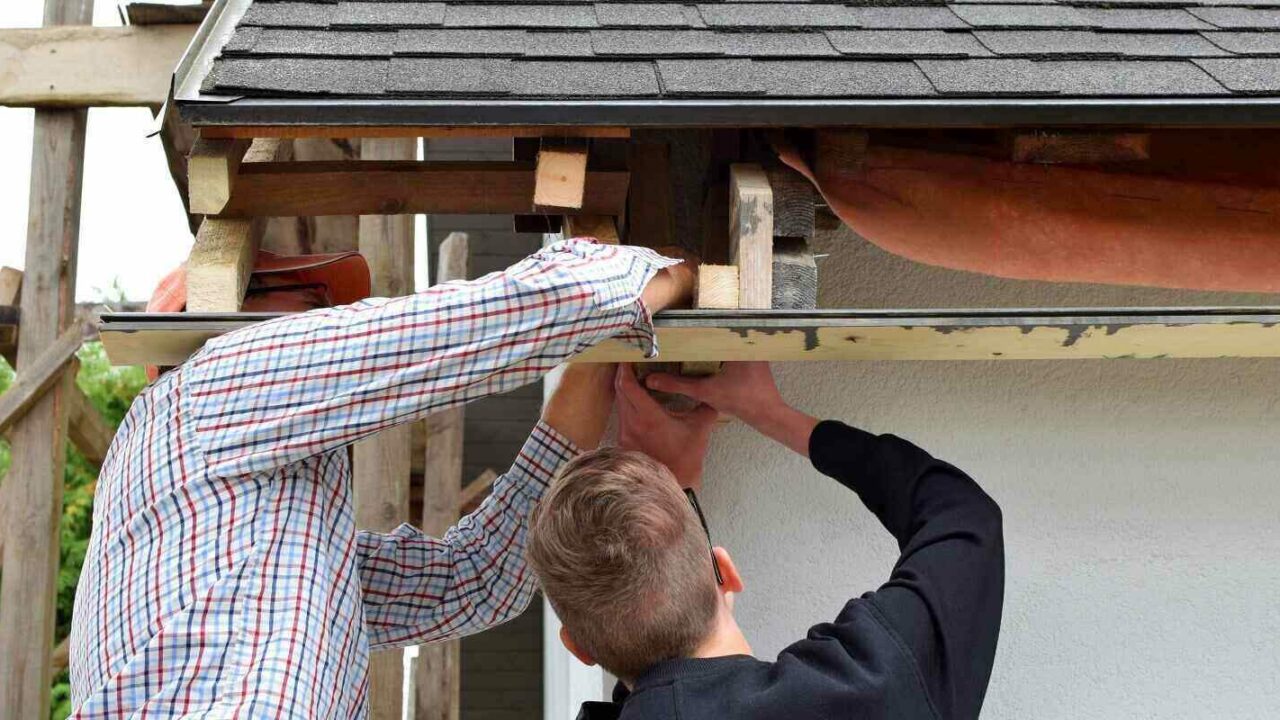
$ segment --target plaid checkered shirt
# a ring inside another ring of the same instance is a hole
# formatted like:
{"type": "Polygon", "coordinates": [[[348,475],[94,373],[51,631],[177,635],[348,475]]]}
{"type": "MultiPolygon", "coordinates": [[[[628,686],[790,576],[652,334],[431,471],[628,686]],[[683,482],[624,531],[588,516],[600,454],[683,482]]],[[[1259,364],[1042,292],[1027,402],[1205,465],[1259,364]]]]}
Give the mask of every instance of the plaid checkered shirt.
{"type": "Polygon", "coordinates": [[[346,718],[366,716],[368,650],[462,637],[507,621],[525,610],[536,588],[523,556],[528,515],[559,467],[576,453],[573,445],[553,428],[540,423],[483,505],[437,540],[406,524],[387,534],[357,531],[354,523],[349,445],[384,429],[537,380],[555,366],[606,338],[620,336],[656,353],[651,323],[639,296],[653,273],[674,262],[647,250],[564,240],[504,271],[398,298],[378,299],[276,319],[220,337],[140,394],[119,429],[100,474],[94,510],[94,528],[76,598],[69,650],[75,718],[174,717],[279,717],[346,718]]]}

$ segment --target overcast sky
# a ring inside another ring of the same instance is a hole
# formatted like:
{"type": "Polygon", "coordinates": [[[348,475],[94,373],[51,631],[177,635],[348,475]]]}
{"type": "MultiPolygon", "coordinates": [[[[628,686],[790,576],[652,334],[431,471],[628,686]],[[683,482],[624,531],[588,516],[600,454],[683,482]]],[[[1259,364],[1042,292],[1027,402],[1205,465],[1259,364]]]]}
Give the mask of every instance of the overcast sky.
{"type": "MultiPolygon", "coordinates": [[[[117,109],[91,109],[88,126],[79,251],[77,294],[79,300],[96,300],[118,279],[130,299],[146,299],[162,275],[185,259],[192,242],[178,195],[169,176],[159,138],[146,138],[153,126],[149,110],[139,108],[117,109]]],[[[26,242],[33,118],[32,110],[0,108],[0,264],[22,268],[26,242]]],[[[43,0],[0,0],[0,27],[36,27],[42,24],[43,0]]],[[[95,4],[95,25],[121,25],[114,0],[98,0],[95,4]]]]}

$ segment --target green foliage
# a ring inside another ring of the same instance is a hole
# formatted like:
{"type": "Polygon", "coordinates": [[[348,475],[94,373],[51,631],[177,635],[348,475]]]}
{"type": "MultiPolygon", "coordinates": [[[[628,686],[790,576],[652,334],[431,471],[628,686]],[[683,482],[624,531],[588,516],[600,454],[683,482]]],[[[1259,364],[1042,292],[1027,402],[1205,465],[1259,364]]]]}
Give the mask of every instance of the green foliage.
{"type": "MultiPolygon", "coordinates": [[[[65,484],[63,514],[60,529],[60,564],[57,586],[56,638],[59,643],[69,633],[76,586],[84,560],[92,525],[93,499],[98,471],[68,442],[64,475],[65,484]]],[[[80,369],[76,379],[77,385],[93,405],[113,427],[118,426],[135,397],[146,385],[145,373],[139,367],[111,367],[100,343],[92,342],[82,347],[78,354],[80,369]]],[[[71,713],[67,672],[62,672],[56,677],[52,689],[52,719],[61,720],[71,713]]],[[[11,460],[9,444],[0,439],[0,483],[7,473],[11,460]]],[[[13,369],[0,360],[0,393],[8,388],[14,379],[13,369]]]]}

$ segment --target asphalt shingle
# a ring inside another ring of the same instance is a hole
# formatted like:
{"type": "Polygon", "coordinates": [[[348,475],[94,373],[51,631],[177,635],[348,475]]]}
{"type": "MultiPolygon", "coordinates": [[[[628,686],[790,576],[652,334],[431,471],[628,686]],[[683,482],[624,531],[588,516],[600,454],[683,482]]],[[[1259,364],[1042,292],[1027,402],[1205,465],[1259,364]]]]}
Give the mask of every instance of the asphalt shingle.
{"type": "Polygon", "coordinates": [[[1037,63],[1051,85],[1057,88],[1064,96],[1205,96],[1223,94],[1227,90],[1192,62],[1174,61],[1143,61],[1074,61],[1037,63]]]}
{"type": "Polygon", "coordinates": [[[797,60],[775,61],[760,60],[752,62],[752,72],[768,95],[783,97],[874,97],[927,96],[936,94],[922,73],[913,63],[906,61],[863,61],[859,62],[803,61],[797,60]]]}
{"type": "Polygon", "coordinates": [[[690,25],[685,13],[685,6],[680,4],[662,3],[597,3],[594,10],[600,27],[664,27],[675,28],[686,27],[690,25]]]}
{"type": "Polygon", "coordinates": [[[812,57],[835,56],[839,54],[828,40],[826,35],[818,31],[790,31],[786,32],[734,32],[718,33],[720,44],[726,55],[741,57],[812,57]]]}
{"type": "Polygon", "coordinates": [[[970,33],[956,33],[933,30],[853,30],[849,31],[828,31],[826,35],[837,50],[847,55],[863,57],[878,57],[889,56],[909,58],[968,57],[991,56],[990,52],[970,33]]]}
{"type": "Polygon", "coordinates": [[[486,5],[450,4],[445,14],[444,25],[452,27],[560,28],[589,28],[598,26],[594,8],[589,5],[570,5],[492,4],[486,5]]]}
{"type": "Polygon", "coordinates": [[[982,28],[1065,28],[1069,27],[1088,28],[1090,24],[1078,9],[1057,5],[1017,5],[976,4],[952,6],[951,10],[964,21],[975,27],[982,28]]]}
{"type": "Polygon", "coordinates": [[[329,96],[377,96],[385,93],[388,61],[355,60],[351,59],[272,58],[268,59],[227,59],[215,61],[211,74],[204,80],[203,91],[227,94],[236,94],[242,92],[267,93],[285,96],[296,95],[329,96]]]}
{"type": "Polygon", "coordinates": [[[1280,58],[1224,58],[1199,60],[1196,63],[1231,91],[1248,94],[1270,94],[1280,92],[1280,58]]]}
{"type": "Polygon", "coordinates": [[[251,53],[258,37],[265,29],[258,27],[250,27],[240,26],[228,40],[222,49],[222,54],[247,54],[251,53]]]}
{"type": "Polygon", "coordinates": [[[532,97],[651,97],[659,95],[660,89],[654,63],[635,61],[536,61],[522,60],[514,63],[512,67],[511,87],[514,94],[532,97]]]}
{"type": "Polygon", "coordinates": [[[428,29],[424,30],[404,30],[397,33],[393,49],[396,56],[480,56],[507,57],[525,54],[528,33],[521,30],[463,29],[428,29]]]}
{"type": "Polygon", "coordinates": [[[724,96],[759,95],[765,92],[752,72],[752,61],[739,59],[699,60],[658,60],[657,65],[664,95],[679,96],[724,96]]]}
{"type": "Polygon", "coordinates": [[[1163,31],[1213,29],[1211,25],[1202,21],[1183,9],[1111,8],[1080,8],[1076,11],[1088,20],[1089,24],[1098,28],[1114,30],[1140,30],[1163,31]]]}
{"type": "Polygon", "coordinates": [[[858,27],[859,23],[850,8],[832,4],[762,3],[739,3],[699,4],[697,8],[708,27],[777,28],[803,28],[858,27]]]}
{"type": "Polygon", "coordinates": [[[1280,33],[1216,31],[1202,33],[1209,41],[1229,52],[1244,55],[1251,55],[1280,56],[1280,33]]]}
{"type": "Polygon", "coordinates": [[[1001,30],[997,31],[980,31],[973,33],[979,41],[997,55],[1028,58],[1079,57],[1209,57],[1224,54],[1222,50],[1195,33],[1105,33],[1086,30],[1001,30]]]}
{"type": "Polygon", "coordinates": [[[946,95],[994,97],[1009,96],[1034,96],[1053,95],[1058,92],[1045,84],[1044,79],[1035,69],[1036,63],[1029,60],[1013,59],[969,59],[965,60],[920,60],[916,63],[939,93],[946,95]]]}
{"type": "Polygon", "coordinates": [[[722,55],[723,51],[720,45],[720,35],[708,30],[597,30],[591,32],[593,52],[598,56],[612,56],[689,57],[722,55]]]}
{"type": "Polygon", "coordinates": [[[262,29],[253,49],[255,55],[269,55],[311,57],[360,57],[377,58],[390,56],[398,33],[381,31],[375,32],[272,29],[262,29]]]}
{"type": "Polygon", "coordinates": [[[438,26],[443,23],[445,12],[445,4],[436,2],[424,3],[400,2],[340,2],[330,21],[330,28],[348,27],[355,28],[414,28],[438,26]]]}
{"type": "Polygon", "coordinates": [[[330,23],[336,9],[336,4],[322,4],[298,2],[282,2],[278,3],[252,3],[240,20],[240,26],[291,27],[326,28],[330,23]]]}
{"type": "Polygon", "coordinates": [[[592,56],[591,36],[589,31],[528,31],[526,41],[526,56],[532,58],[586,58],[592,56]]]}
{"type": "MultiPolygon", "coordinates": [[[[1194,8],[1188,11],[1197,17],[1217,27],[1227,29],[1253,29],[1280,30],[1280,9],[1258,9],[1239,7],[1208,7],[1206,8],[1194,8]]],[[[1248,0],[1243,0],[1242,4],[1247,4],[1248,0]]]]}
{"type": "Polygon", "coordinates": [[[387,88],[390,93],[420,96],[443,95],[489,96],[509,94],[512,60],[488,58],[396,58],[391,61],[387,81],[387,88]]]}
{"type": "Polygon", "coordinates": [[[946,7],[921,6],[917,7],[851,7],[849,12],[861,27],[880,29],[934,29],[967,28],[968,24],[946,7]]]}

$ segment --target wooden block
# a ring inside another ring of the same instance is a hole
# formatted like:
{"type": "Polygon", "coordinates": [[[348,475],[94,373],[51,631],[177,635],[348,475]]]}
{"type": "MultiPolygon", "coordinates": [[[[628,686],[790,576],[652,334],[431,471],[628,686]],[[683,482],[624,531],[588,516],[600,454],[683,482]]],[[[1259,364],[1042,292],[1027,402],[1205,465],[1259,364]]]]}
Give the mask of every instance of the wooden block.
{"type": "Polygon", "coordinates": [[[739,270],[739,308],[758,309],[771,307],[772,301],[773,196],[767,176],[757,164],[733,164],[730,173],[730,255],[739,270]]]}
{"type": "Polygon", "coordinates": [[[1040,132],[1016,134],[1013,140],[1013,161],[1018,162],[1048,164],[1094,164],[1150,160],[1150,134],[1146,133],[1040,132]]]}
{"type": "Polygon", "coordinates": [[[818,272],[814,257],[807,242],[801,239],[781,238],[774,240],[773,261],[773,278],[772,309],[812,309],[817,308],[818,272]]]}
{"type": "Polygon", "coordinates": [[[773,194],[774,220],[774,238],[812,238],[815,230],[815,193],[812,183],[805,177],[785,166],[768,168],[767,175],[773,194]]]}
{"type": "Polygon", "coordinates": [[[593,215],[573,215],[563,217],[563,234],[565,238],[591,237],[603,244],[619,244],[619,238],[614,220],[611,216],[593,215]]]}
{"type": "Polygon", "coordinates": [[[214,215],[221,213],[230,201],[240,165],[251,144],[251,140],[213,140],[197,137],[187,161],[189,202],[191,213],[214,215]]]}
{"type": "Polygon", "coordinates": [[[209,218],[202,223],[188,258],[186,267],[187,283],[187,312],[238,312],[241,308],[252,272],[264,224],[261,219],[225,219],[209,218]]]}
{"type": "MultiPolygon", "coordinates": [[[[698,281],[694,297],[694,307],[701,309],[733,309],[739,307],[739,269],[734,266],[713,265],[703,264],[698,267],[698,281]]],[[[687,361],[680,364],[680,373],[687,376],[707,376],[717,374],[723,365],[721,361],[687,361]]]]}
{"type": "Polygon", "coordinates": [[[865,130],[845,128],[822,128],[815,131],[815,174],[819,180],[838,179],[855,173],[861,168],[868,144],[868,136],[865,130]]]}
{"type": "Polygon", "coordinates": [[[670,148],[665,142],[634,143],[629,162],[631,170],[631,186],[627,204],[627,244],[649,247],[660,247],[676,244],[674,236],[675,221],[673,209],[672,187],[669,168],[670,160],[670,148]]]}
{"type": "Polygon", "coordinates": [[[0,267],[0,306],[14,306],[18,305],[21,289],[22,271],[11,267],[0,267]]]}
{"type": "Polygon", "coordinates": [[[533,202],[536,207],[581,209],[585,192],[586,173],[588,156],[586,147],[562,147],[558,148],[544,148],[538,152],[535,176],[535,189],[533,202]]]}
{"type": "Polygon", "coordinates": [[[159,107],[166,101],[174,68],[193,37],[196,25],[189,24],[151,27],[107,27],[73,26],[26,29],[0,29],[0,106],[65,108],[114,106],[133,107],[159,107]]]}

